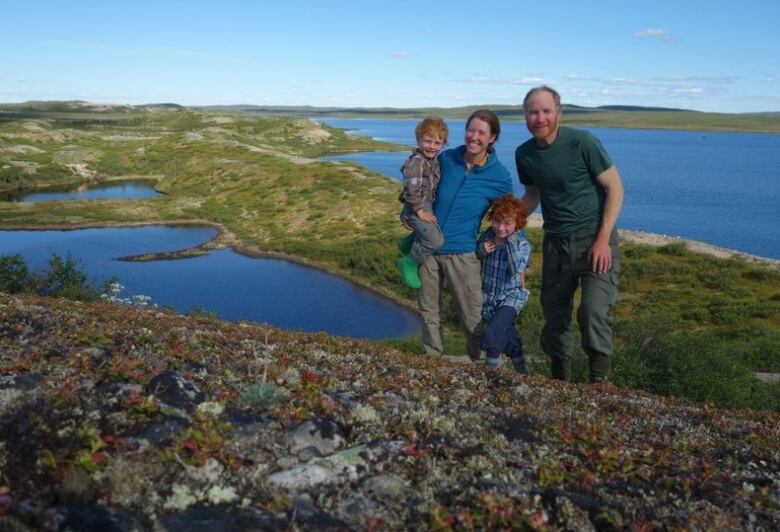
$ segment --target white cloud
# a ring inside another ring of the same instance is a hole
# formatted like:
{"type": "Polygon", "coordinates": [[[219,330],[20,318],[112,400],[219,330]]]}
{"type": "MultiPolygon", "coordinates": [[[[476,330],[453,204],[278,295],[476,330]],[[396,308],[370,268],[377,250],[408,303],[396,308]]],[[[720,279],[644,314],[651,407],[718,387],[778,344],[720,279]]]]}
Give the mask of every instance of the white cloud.
{"type": "Polygon", "coordinates": [[[706,82],[721,83],[732,83],[741,79],[737,76],[664,76],[654,79],[658,81],[677,83],[706,82]]]}
{"type": "Polygon", "coordinates": [[[674,89],[672,92],[680,94],[689,94],[693,95],[698,94],[702,94],[705,92],[703,88],[697,87],[687,87],[683,88],[674,89]]]}
{"type": "Polygon", "coordinates": [[[408,52],[402,51],[398,51],[400,52],[392,52],[386,55],[390,58],[395,59],[409,59],[414,57],[414,55],[408,52]]]}
{"type": "Polygon", "coordinates": [[[655,28],[649,28],[644,30],[633,33],[633,38],[655,38],[659,39],[668,44],[677,42],[678,39],[669,34],[665,29],[655,28]]]}
{"type": "Polygon", "coordinates": [[[528,75],[513,79],[503,78],[495,78],[483,73],[476,73],[460,80],[460,82],[481,84],[502,85],[537,85],[546,83],[545,78],[538,76],[528,75]]]}
{"type": "Polygon", "coordinates": [[[569,74],[564,77],[568,81],[590,81],[590,78],[581,75],[575,74],[569,74]]]}
{"type": "Polygon", "coordinates": [[[639,83],[638,81],[625,78],[612,78],[607,81],[608,84],[617,85],[638,85],[639,83]]]}
{"type": "Polygon", "coordinates": [[[519,85],[536,85],[540,84],[545,83],[545,79],[541,77],[537,76],[524,76],[514,80],[513,79],[512,84],[519,85]]]}
{"type": "Polygon", "coordinates": [[[468,83],[494,83],[495,81],[490,76],[480,73],[475,74],[471,74],[466,78],[461,81],[468,83]]]}

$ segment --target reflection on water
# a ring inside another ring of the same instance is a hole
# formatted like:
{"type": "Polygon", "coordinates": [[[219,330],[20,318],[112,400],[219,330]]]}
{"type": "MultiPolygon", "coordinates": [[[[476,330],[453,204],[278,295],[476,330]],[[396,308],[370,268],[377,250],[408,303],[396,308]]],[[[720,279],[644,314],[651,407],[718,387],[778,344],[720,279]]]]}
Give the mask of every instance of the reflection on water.
{"type": "Polygon", "coordinates": [[[22,254],[34,270],[43,269],[52,251],[64,256],[68,251],[83,262],[89,277],[104,280],[117,277],[125,287],[123,296],[142,294],[151,296],[153,303],[174,308],[182,313],[199,307],[229,320],[245,320],[266,322],[283,328],[375,339],[412,335],[419,332],[419,320],[415,314],[391,301],[340,278],[318,270],[275,259],[250,258],[228,250],[215,251],[205,256],[187,259],[144,262],[117,261],[116,257],[154,252],[171,251],[192,247],[214,237],[217,232],[211,228],[146,226],[137,228],[113,228],[64,231],[0,231],[0,254],[22,254]]]}
{"type": "Polygon", "coordinates": [[[37,202],[68,200],[127,199],[141,199],[155,197],[161,195],[153,189],[153,181],[145,180],[134,181],[108,182],[93,185],[81,186],[77,188],[70,187],[64,188],[54,188],[32,192],[22,192],[7,194],[3,199],[7,201],[32,203],[37,202]]]}

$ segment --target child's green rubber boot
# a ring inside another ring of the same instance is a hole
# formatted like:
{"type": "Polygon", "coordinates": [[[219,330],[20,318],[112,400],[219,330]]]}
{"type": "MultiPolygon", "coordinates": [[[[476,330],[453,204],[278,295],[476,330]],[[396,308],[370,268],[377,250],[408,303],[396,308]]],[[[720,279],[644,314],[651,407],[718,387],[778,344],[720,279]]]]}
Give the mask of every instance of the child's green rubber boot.
{"type": "Polygon", "coordinates": [[[410,255],[406,254],[397,261],[397,266],[404,282],[407,286],[414,289],[418,289],[421,287],[421,283],[418,272],[418,263],[412,259],[410,255]]]}
{"type": "Polygon", "coordinates": [[[397,240],[397,247],[403,255],[407,255],[410,253],[414,240],[414,233],[409,233],[409,234],[397,240]]]}

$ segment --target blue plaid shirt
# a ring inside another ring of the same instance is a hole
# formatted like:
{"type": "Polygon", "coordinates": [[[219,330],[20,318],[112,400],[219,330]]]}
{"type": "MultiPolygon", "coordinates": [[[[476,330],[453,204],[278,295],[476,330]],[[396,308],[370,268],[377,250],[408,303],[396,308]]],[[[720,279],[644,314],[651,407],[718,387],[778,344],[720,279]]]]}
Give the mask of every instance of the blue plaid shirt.
{"type": "Polygon", "coordinates": [[[500,306],[512,306],[518,314],[526,304],[530,295],[529,291],[522,286],[519,275],[530,266],[531,254],[531,246],[526,238],[524,230],[519,230],[508,237],[506,244],[497,246],[493,253],[486,253],[484,246],[485,240],[493,240],[495,236],[492,227],[481,234],[477,243],[477,254],[482,261],[483,278],[482,285],[483,296],[482,317],[486,322],[490,320],[500,306]]]}

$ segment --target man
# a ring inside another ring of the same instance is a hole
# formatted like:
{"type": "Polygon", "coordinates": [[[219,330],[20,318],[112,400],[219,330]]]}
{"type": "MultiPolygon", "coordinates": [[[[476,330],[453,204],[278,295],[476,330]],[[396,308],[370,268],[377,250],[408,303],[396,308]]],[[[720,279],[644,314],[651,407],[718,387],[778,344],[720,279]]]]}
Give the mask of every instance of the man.
{"type": "Polygon", "coordinates": [[[577,313],[584,351],[589,356],[590,382],[602,382],[608,380],[612,347],[612,322],[611,307],[616,302],[620,269],[617,232],[615,226],[623,202],[623,185],[615,166],[597,138],[587,132],[559,125],[561,110],[559,94],[547,85],[529,90],[523,104],[527,127],[533,138],[518,147],[515,156],[520,181],[526,188],[522,199],[531,213],[541,201],[544,227],[541,303],[545,322],[540,344],[550,358],[553,378],[570,381],[573,350],[572,315],[575,290],[581,287],[581,303],[577,313]]]}

